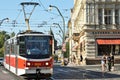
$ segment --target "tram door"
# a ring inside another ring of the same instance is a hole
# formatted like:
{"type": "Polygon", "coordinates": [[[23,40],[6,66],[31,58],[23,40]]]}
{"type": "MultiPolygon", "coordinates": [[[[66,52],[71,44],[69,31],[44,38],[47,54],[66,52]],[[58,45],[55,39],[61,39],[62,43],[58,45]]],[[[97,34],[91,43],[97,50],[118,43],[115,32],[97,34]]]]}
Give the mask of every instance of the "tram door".
{"type": "Polygon", "coordinates": [[[17,45],[14,47],[16,48],[15,51],[16,55],[15,53],[16,56],[15,57],[15,72],[17,75],[18,71],[18,60],[19,50],[19,46],[17,45]]]}

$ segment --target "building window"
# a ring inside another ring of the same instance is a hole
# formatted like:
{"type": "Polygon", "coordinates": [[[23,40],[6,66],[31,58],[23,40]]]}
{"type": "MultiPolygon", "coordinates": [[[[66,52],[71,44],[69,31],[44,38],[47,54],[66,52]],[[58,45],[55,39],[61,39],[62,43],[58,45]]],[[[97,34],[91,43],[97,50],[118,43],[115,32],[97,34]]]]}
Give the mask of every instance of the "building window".
{"type": "Polygon", "coordinates": [[[89,17],[90,15],[90,20],[89,18],[90,23],[93,23],[94,21],[94,5],[92,4],[90,4],[89,14],[90,12],[89,17]]]}
{"type": "Polygon", "coordinates": [[[115,11],[115,24],[119,24],[119,10],[117,8],[115,11]]]}
{"type": "Polygon", "coordinates": [[[86,6],[86,22],[89,23],[94,23],[96,21],[94,19],[96,18],[94,17],[95,15],[94,9],[95,10],[94,4],[90,3],[89,2],[86,6]]]}
{"type": "Polygon", "coordinates": [[[104,14],[105,25],[106,24],[112,24],[112,10],[110,9],[105,9],[104,14]]]}
{"type": "Polygon", "coordinates": [[[86,21],[88,24],[89,20],[89,5],[86,5],[86,21]]]}
{"type": "Polygon", "coordinates": [[[98,17],[99,21],[98,19],[100,25],[101,23],[102,25],[103,20],[102,22],[102,9],[98,9],[98,17]]]}
{"type": "MultiPolygon", "coordinates": [[[[99,24],[102,24],[103,22],[103,16],[104,18],[104,23],[107,24],[113,24],[112,21],[113,23],[113,18],[112,9],[104,9],[104,13],[102,9],[98,9],[98,18],[99,24]]],[[[120,17],[119,13],[119,9],[115,9],[115,17],[114,15],[115,19],[115,24],[119,24],[120,19],[118,18],[120,17]]]]}

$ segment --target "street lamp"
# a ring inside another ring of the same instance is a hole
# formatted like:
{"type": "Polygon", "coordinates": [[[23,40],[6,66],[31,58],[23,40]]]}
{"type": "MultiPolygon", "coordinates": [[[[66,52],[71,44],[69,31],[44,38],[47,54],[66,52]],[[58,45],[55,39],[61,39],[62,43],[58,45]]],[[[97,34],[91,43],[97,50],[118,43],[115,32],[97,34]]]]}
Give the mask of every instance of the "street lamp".
{"type": "Polygon", "coordinates": [[[60,45],[62,43],[60,39],[58,38],[55,40],[59,41],[60,45]]]}
{"type": "Polygon", "coordinates": [[[62,34],[56,33],[56,35],[58,35],[62,38],[64,38],[60,35],[62,34]]]}
{"type": "Polygon", "coordinates": [[[65,21],[63,16],[58,8],[58,7],[51,5],[49,5],[49,6],[50,9],[55,8],[56,8],[62,18],[63,22],[63,30],[61,29],[63,33],[63,37],[62,42],[63,44],[65,40],[65,21]]]}
{"type": "MultiPolygon", "coordinates": [[[[57,25],[60,29],[63,35],[64,35],[64,33],[62,29],[58,23],[54,23],[52,24],[57,25]]],[[[62,39],[63,39],[63,38],[62,37],[62,39]]]]}
{"type": "Polygon", "coordinates": [[[9,18],[5,18],[1,20],[0,23],[0,27],[3,22],[4,21],[6,20],[9,21],[9,18]]]}
{"type": "MultiPolygon", "coordinates": [[[[63,33],[62,44],[63,46],[65,39],[65,21],[63,16],[58,8],[58,7],[51,5],[49,5],[49,7],[50,9],[55,8],[56,8],[61,17],[63,21],[63,31],[60,26],[59,26],[63,33]]],[[[64,56],[63,54],[62,65],[64,65],[64,56]]],[[[64,53],[63,50],[62,53],[64,53]]]]}

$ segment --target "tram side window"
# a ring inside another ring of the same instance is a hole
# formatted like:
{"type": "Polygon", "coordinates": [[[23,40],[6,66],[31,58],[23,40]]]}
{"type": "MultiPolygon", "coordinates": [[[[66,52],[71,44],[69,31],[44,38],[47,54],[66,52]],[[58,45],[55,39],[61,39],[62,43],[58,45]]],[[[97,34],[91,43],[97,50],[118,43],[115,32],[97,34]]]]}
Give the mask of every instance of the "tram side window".
{"type": "Polygon", "coordinates": [[[10,47],[9,44],[6,44],[5,49],[6,47],[5,52],[5,54],[9,54],[10,47]]]}
{"type": "Polygon", "coordinates": [[[24,44],[20,44],[19,47],[19,51],[20,55],[25,55],[25,45],[24,44]]]}
{"type": "Polygon", "coordinates": [[[11,44],[11,53],[14,54],[15,54],[14,51],[14,44],[11,44]]]}
{"type": "Polygon", "coordinates": [[[19,54],[23,56],[25,55],[25,37],[23,36],[22,35],[19,39],[19,54]]]}
{"type": "MultiPolygon", "coordinates": [[[[52,55],[52,45],[53,41],[52,43],[52,37],[50,37],[50,55],[52,55]]],[[[53,45],[54,45],[54,44],[53,43],[53,45]]]]}
{"type": "Polygon", "coordinates": [[[25,41],[25,37],[24,36],[20,36],[19,39],[20,43],[22,41],[25,41]]]}
{"type": "Polygon", "coordinates": [[[5,45],[5,51],[4,49],[5,52],[3,53],[8,54],[9,54],[9,46],[8,41],[6,41],[4,47],[5,45]]]}

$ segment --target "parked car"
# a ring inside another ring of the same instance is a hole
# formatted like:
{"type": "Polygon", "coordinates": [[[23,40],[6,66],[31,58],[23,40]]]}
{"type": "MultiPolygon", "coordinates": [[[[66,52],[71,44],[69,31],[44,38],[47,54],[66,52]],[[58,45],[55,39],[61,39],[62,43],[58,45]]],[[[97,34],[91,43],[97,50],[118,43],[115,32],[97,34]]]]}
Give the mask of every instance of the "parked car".
{"type": "Polygon", "coordinates": [[[3,64],[3,58],[0,58],[0,66],[4,65],[3,64]]]}

